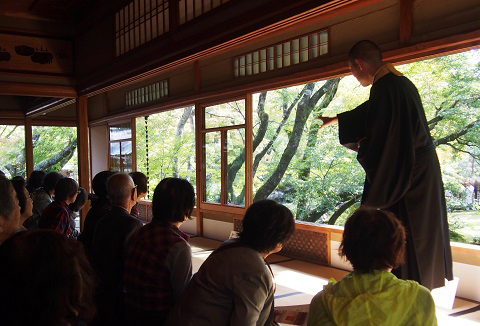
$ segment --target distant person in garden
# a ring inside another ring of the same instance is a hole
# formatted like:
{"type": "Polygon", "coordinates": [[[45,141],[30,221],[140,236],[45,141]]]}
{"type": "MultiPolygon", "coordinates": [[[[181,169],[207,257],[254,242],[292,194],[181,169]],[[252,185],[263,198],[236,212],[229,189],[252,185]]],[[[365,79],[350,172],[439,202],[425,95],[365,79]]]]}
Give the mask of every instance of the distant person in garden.
{"type": "Polygon", "coordinates": [[[341,281],[330,283],[312,299],[309,310],[308,326],[333,325],[420,325],[424,326],[437,325],[434,301],[428,289],[411,280],[400,280],[389,271],[403,263],[405,250],[405,230],[397,218],[390,212],[376,209],[361,208],[352,214],[346,222],[340,249],[340,255],[347,258],[353,266],[354,271],[344,277],[341,281]]]}
{"type": "Polygon", "coordinates": [[[82,242],[84,246],[86,254],[90,259],[90,248],[97,222],[111,210],[111,204],[108,197],[107,182],[108,178],[115,173],[111,171],[103,171],[96,174],[92,181],[92,187],[93,193],[88,196],[91,202],[91,206],[86,216],[83,227],[83,232],[79,235],[78,240],[82,242]]]}
{"type": "Polygon", "coordinates": [[[33,201],[33,211],[32,218],[27,220],[24,225],[28,229],[34,229],[38,228],[38,221],[44,210],[52,201],[53,203],[53,197],[55,193],[55,187],[58,181],[64,176],[57,172],[49,172],[45,177],[43,182],[43,186],[35,191],[33,201]]]}
{"type": "Polygon", "coordinates": [[[143,224],[130,214],[131,209],[136,203],[137,194],[136,187],[131,177],[124,172],[112,175],[107,182],[108,195],[111,201],[112,207],[110,211],[97,222],[90,250],[91,261],[99,279],[97,290],[97,314],[94,325],[125,325],[124,306],[124,297],[123,282],[125,255],[134,235],[143,224]]]}
{"type": "Polygon", "coordinates": [[[73,178],[62,178],[57,183],[55,187],[55,199],[43,212],[39,220],[38,227],[42,229],[48,229],[56,231],[66,237],[71,237],[74,230],[70,222],[71,209],[67,206],[75,202],[79,189],[78,184],[73,178]]]}
{"type": "Polygon", "coordinates": [[[152,203],[153,219],[139,230],[127,254],[124,280],[126,296],[126,311],[129,324],[142,325],[162,325],[172,307],[180,298],[192,276],[192,255],[187,235],[178,228],[191,216],[195,203],[195,196],[193,187],[187,180],[176,178],[165,178],[157,186],[154,192],[152,203]]]}
{"type": "Polygon", "coordinates": [[[12,184],[10,180],[5,177],[0,176],[0,246],[8,239],[18,232],[20,224],[20,208],[16,193],[12,184]]]}
{"type": "Polygon", "coordinates": [[[46,174],[44,171],[36,170],[31,173],[27,183],[27,189],[30,193],[34,193],[42,187],[46,176],[46,174]]]}
{"type": "Polygon", "coordinates": [[[30,193],[28,191],[24,180],[12,179],[12,184],[15,190],[17,199],[18,199],[20,208],[20,212],[19,231],[24,231],[28,230],[22,225],[28,218],[32,216],[33,208],[33,200],[30,193]]]}
{"type": "Polygon", "coordinates": [[[132,208],[131,215],[132,215],[137,218],[139,218],[138,202],[139,201],[147,195],[148,189],[148,179],[146,175],[141,172],[131,172],[129,175],[131,176],[134,182],[137,187],[137,202],[132,208]]]}
{"type": "Polygon", "coordinates": [[[88,196],[86,191],[84,188],[80,187],[76,198],[74,202],[68,205],[69,208],[71,213],[69,217],[70,223],[72,229],[72,233],[70,235],[71,238],[77,239],[80,233],[80,232],[76,230],[76,219],[79,218],[80,212],[79,214],[80,211],[85,205],[88,199],[88,196]]]}
{"type": "Polygon", "coordinates": [[[338,121],[340,143],[358,151],[357,159],[365,171],[366,175],[362,200],[362,206],[389,210],[396,215],[406,229],[407,239],[405,263],[392,272],[400,278],[414,280],[430,289],[444,286],[445,279],[453,280],[452,261],[445,197],[440,168],[419,94],[415,86],[391,65],[382,61],[382,53],[378,46],[370,41],[360,41],[352,47],[347,58],[352,73],[364,87],[372,84],[369,100],[352,111],[341,113],[336,118],[319,117],[324,123],[322,127],[338,121]]]}
{"type": "Polygon", "coordinates": [[[247,210],[242,222],[243,228],[238,239],[231,239],[226,241],[210,255],[193,277],[181,299],[175,307],[172,312],[167,325],[194,325],[199,326],[222,325],[271,325],[274,314],[274,294],[275,288],[271,270],[265,260],[269,255],[280,251],[295,229],[294,217],[288,208],[271,200],[262,200],[252,204],[247,210]]]}

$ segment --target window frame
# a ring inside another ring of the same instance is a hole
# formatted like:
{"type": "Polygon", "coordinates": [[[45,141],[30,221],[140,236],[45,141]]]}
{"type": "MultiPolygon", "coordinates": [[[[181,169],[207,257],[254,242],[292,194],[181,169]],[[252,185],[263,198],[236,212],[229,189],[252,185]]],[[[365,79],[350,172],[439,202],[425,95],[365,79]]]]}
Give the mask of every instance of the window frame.
{"type": "Polygon", "coordinates": [[[225,212],[236,215],[243,215],[252,202],[252,181],[250,180],[252,175],[252,165],[253,161],[252,156],[253,137],[248,130],[252,130],[252,106],[252,94],[245,94],[247,95],[227,98],[220,100],[205,102],[199,102],[195,103],[196,117],[198,127],[196,131],[197,135],[197,145],[196,149],[197,161],[197,206],[201,212],[225,212]],[[227,140],[227,131],[238,129],[245,129],[245,204],[244,206],[231,205],[227,203],[228,196],[226,187],[227,183],[227,152],[226,148],[227,140]],[[211,132],[221,132],[221,165],[222,169],[221,174],[221,196],[220,203],[207,202],[205,198],[206,188],[206,180],[205,135],[211,132]],[[245,122],[242,124],[212,128],[205,128],[205,108],[211,106],[243,100],[245,104],[245,122]]]}
{"type": "Polygon", "coordinates": [[[125,172],[123,167],[122,152],[122,148],[121,143],[123,142],[130,141],[132,145],[132,171],[130,172],[134,172],[137,170],[136,163],[136,126],[134,122],[135,117],[128,119],[113,121],[109,121],[107,124],[108,146],[108,169],[112,171],[112,164],[111,143],[118,143],[120,147],[120,170],[117,172],[125,172]],[[116,126],[123,124],[127,124],[128,123],[130,124],[131,132],[131,138],[126,138],[111,140],[110,135],[110,128],[116,126]]]}

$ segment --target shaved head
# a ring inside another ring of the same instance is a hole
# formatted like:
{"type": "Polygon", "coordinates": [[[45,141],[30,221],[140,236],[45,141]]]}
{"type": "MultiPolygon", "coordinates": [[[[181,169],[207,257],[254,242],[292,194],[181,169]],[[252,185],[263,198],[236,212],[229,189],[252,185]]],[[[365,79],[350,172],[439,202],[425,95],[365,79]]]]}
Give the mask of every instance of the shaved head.
{"type": "Polygon", "coordinates": [[[348,55],[348,59],[350,63],[356,65],[355,59],[360,59],[366,62],[372,66],[379,67],[382,63],[382,53],[378,45],[373,42],[369,40],[363,40],[356,43],[350,50],[348,55]]]}
{"type": "Polygon", "coordinates": [[[113,205],[117,205],[121,206],[130,200],[132,194],[132,190],[135,186],[132,178],[128,174],[124,173],[116,173],[109,178],[107,182],[108,195],[113,205]]]}

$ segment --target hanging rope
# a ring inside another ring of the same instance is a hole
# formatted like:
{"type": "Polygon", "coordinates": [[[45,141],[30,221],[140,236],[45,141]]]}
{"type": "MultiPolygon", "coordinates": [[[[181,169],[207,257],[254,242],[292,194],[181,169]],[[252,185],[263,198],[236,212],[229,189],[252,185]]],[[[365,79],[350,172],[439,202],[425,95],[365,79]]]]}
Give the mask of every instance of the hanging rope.
{"type": "MultiPolygon", "coordinates": [[[[149,116],[148,115],[144,117],[145,123],[145,135],[146,143],[145,141],[146,159],[146,172],[147,180],[150,180],[149,175],[149,150],[148,131],[148,120],[149,116]]],[[[149,196],[149,193],[150,187],[147,187],[147,196],[149,196]]]]}

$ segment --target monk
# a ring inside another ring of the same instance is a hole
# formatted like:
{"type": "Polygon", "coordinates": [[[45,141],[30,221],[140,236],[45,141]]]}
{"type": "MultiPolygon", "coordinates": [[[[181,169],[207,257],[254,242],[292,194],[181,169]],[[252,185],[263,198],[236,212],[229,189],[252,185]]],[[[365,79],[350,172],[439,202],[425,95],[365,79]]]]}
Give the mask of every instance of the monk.
{"type": "Polygon", "coordinates": [[[405,264],[392,271],[398,278],[414,280],[429,289],[445,286],[445,279],[453,280],[452,261],[444,190],[439,163],[429,130],[419,93],[413,83],[399,72],[390,64],[383,62],[381,50],[375,43],[365,40],[355,44],[349,52],[348,61],[351,72],[364,87],[372,85],[369,100],[352,111],[342,113],[335,117],[317,117],[324,122],[321,128],[338,121],[340,143],[347,147],[358,151],[357,159],[365,171],[366,175],[361,205],[368,207],[388,210],[394,213],[404,226],[407,234],[405,264]]]}

